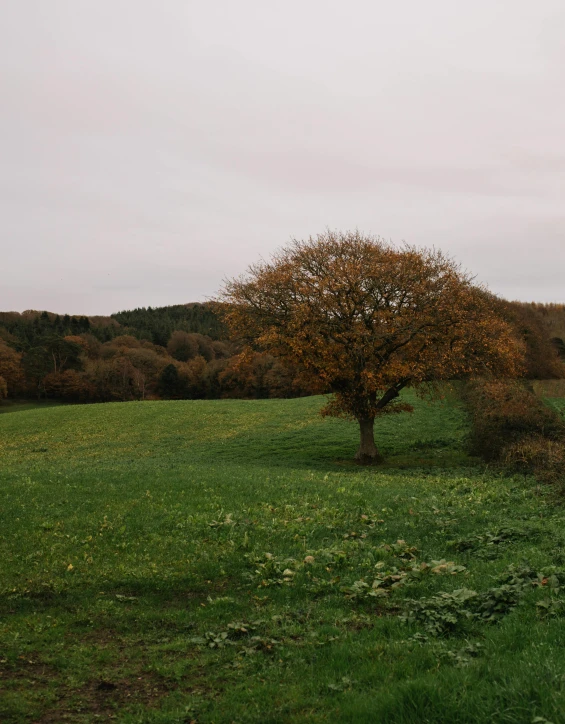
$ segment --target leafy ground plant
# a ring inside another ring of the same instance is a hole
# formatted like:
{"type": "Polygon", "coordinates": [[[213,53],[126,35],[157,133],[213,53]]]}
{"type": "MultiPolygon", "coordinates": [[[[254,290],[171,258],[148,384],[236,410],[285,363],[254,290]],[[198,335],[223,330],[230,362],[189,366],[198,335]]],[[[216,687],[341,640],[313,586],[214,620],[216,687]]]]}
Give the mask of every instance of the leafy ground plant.
{"type": "Polygon", "coordinates": [[[505,477],[487,470],[463,452],[467,418],[456,399],[428,405],[406,394],[415,414],[384,419],[380,433],[388,463],[367,471],[347,462],[356,433],[344,422],[319,418],[320,400],[154,402],[44,408],[0,416],[0,511],[0,721],[12,724],[115,721],[131,724],[266,722],[508,723],[565,722],[564,512],[560,502],[525,475],[505,477]]]}

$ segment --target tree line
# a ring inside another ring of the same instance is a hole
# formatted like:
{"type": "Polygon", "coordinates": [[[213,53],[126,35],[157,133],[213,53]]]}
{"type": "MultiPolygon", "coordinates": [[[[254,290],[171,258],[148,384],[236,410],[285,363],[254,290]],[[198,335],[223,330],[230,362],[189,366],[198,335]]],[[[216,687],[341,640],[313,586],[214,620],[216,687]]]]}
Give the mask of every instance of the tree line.
{"type": "MultiPolygon", "coordinates": [[[[141,308],[117,313],[108,317],[60,315],[44,311],[0,312],[0,398],[49,398],[80,402],[94,402],[141,399],[195,399],[292,397],[328,391],[320,381],[307,380],[297,366],[240,339],[230,339],[226,328],[212,305],[195,303],[157,308],[141,308]]],[[[532,304],[496,300],[498,311],[511,325],[525,346],[525,376],[531,379],[556,379],[564,376],[565,343],[565,306],[532,304]]]]}
{"type": "Polygon", "coordinates": [[[0,398],[49,398],[80,402],[123,401],[141,399],[210,399],[226,397],[257,398],[301,396],[308,393],[295,376],[270,354],[255,352],[242,354],[242,345],[228,339],[226,331],[219,319],[208,305],[195,303],[161,308],[142,308],[118,313],[109,317],[70,316],[36,311],[0,313],[0,398]]]}

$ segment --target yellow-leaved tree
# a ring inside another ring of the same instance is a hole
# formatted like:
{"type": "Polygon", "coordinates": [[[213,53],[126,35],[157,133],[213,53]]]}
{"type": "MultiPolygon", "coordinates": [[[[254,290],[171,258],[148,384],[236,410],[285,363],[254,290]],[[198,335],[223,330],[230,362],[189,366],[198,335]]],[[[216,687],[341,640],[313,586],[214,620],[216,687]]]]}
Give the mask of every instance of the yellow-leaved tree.
{"type": "Polygon", "coordinates": [[[355,460],[364,465],[382,460],[374,441],[374,421],[379,415],[411,409],[399,400],[401,390],[408,386],[424,391],[442,380],[480,375],[488,377],[515,376],[520,370],[524,351],[509,326],[495,311],[495,298],[460,269],[458,265],[439,251],[405,246],[398,248],[380,239],[356,232],[327,232],[305,241],[295,241],[268,260],[252,265],[242,277],[225,282],[216,305],[234,337],[269,352],[298,369],[314,389],[335,394],[322,413],[355,418],[360,425],[360,444],[355,460]]]}
{"type": "Polygon", "coordinates": [[[0,339],[0,381],[0,399],[13,393],[23,386],[24,381],[21,364],[21,359],[22,355],[14,350],[0,339]]]}

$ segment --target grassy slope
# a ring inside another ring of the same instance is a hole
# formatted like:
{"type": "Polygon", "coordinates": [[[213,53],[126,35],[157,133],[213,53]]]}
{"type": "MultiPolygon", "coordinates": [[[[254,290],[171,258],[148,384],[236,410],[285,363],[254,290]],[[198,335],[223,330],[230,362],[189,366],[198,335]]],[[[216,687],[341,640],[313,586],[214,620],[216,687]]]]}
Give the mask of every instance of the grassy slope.
{"type": "Polygon", "coordinates": [[[0,509],[3,521],[0,545],[0,722],[94,722],[114,716],[121,722],[477,722],[565,722],[565,618],[539,618],[536,605],[541,599],[560,601],[560,591],[530,585],[515,609],[511,592],[498,588],[500,617],[494,624],[457,615],[451,632],[435,638],[426,627],[426,617],[406,624],[400,617],[410,601],[465,587],[480,592],[500,585],[496,578],[512,564],[527,564],[537,571],[565,563],[565,512],[529,479],[499,477],[467,460],[461,451],[466,419],[456,403],[417,406],[415,415],[391,417],[380,422],[379,437],[389,462],[381,469],[360,469],[347,462],[355,450],[356,430],[349,422],[319,419],[320,398],[286,401],[147,402],[49,408],[0,417],[0,509]],[[414,573],[383,599],[351,594],[352,584],[446,558],[467,568],[455,574],[414,573]],[[382,548],[401,539],[418,548],[411,562],[405,547],[382,548]]]}

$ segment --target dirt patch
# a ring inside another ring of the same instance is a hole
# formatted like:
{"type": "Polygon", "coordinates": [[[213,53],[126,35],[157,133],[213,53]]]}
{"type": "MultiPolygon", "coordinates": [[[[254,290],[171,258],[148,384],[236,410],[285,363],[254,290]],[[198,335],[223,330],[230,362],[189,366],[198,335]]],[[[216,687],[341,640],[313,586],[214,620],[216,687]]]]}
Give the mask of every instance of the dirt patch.
{"type": "Polygon", "coordinates": [[[157,707],[162,698],[170,692],[173,686],[156,673],[146,672],[139,675],[114,680],[107,678],[90,681],[82,687],[70,690],[64,687],[59,691],[57,702],[35,720],[36,724],[56,724],[62,721],[71,721],[86,718],[93,715],[100,717],[108,717],[127,707],[132,703],[149,708],[157,707]]]}
{"type": "Polygon", "coordinates": [[[126,677],[122,675],[113,678],[107,671],[103,678],[88,681],[82,686],[70,688],[61,681],[61,672],[51,665],[42,662],[38,656],[28,655],[19,657],[15,662],[0,661],[0,695],[9,692],[18,692],[24,699],[27,692],[50,689],[50,697],[55,699],[54,703],[48,704],[42,713],[33,717],[34,724],[53,724],[65,721],[82,721],[92,715],[108,716],[133,703],[149,708],[157,706],[160,700],[170,692],[174,685],[156,673],[139,671],[126,677]]]}
{"type": "Polygon", "coordinates": [[[110,647],[121,651],[125,646],[122,636],[117,631],[110,628],[99,627],[89,630],[71,631],[65,632],[65,641],[69,643],[76,643],[92,645],[103,648],[110,647]]]}
{"type": "Polygon", "coordinates": [[[25,684],[31,684],[36,687],[46,686],[60,675],[56,668],[48,664],[42,662],[38,655],[28,654],[30,655],[20,656],[13,664],[6,661],[0,661],[0,694],[6,691],[9,683],[11,689],[18,689],[25,684]]]}

